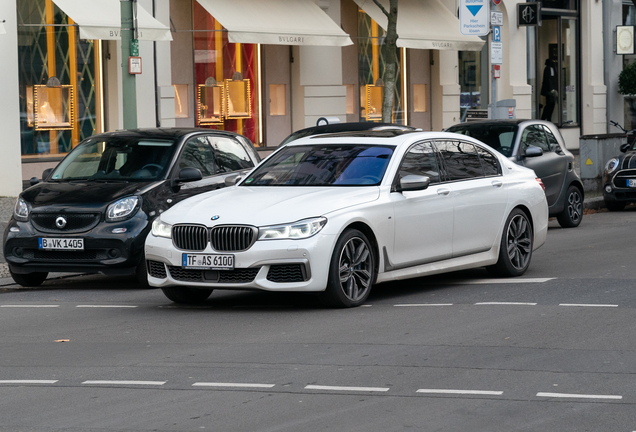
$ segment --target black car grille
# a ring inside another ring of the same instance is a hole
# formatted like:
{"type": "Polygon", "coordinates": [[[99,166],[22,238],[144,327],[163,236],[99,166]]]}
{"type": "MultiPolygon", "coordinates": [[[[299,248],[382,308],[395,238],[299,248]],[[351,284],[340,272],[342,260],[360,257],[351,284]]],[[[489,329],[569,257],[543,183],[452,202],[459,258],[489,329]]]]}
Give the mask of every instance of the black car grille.
{"type": "Polygon", "coordinates": [[[147,270],[149,275],[156,278],[163,279],[167,278],[166,268],[164,264],[160,262],[148,260],[147,263],[147,270]]]}
{"type": "Polygon", "coordinates": [[[196,251],[203,251],[206,247],[208,243],[208,230],[205,226],[197,225],[177,225],[173,227],[172,232],[173,242],[176,247],[183,250],[196,251]]]}
{"type": "Polygon", "coordinates": [[[636,168],[636,153],[629,153],[623,158],[621,169],[625,170],[629,169],[633,169],[636,168]]]}
{"type": "Polygon", "coordinates": [[[38,230],[43,232],[58,233],[68,233],[88,231],[94,227],[99,223],[101,216],[99,213],[31,213],[31,220],[34,227],[38,230]],[[60,228],[56,225],[56,221],[59,217],[63,217],[66,222],[64,227],[60,228]]]}
{"type": "Polygon", "coordinates": [[[243,226],[220,226],[211,229],[210,237],[212,246],[216,251],[233,252],[243,251],[249,249],[253,244],[255,242],[258,231],[255,227],[243,226]]]}
{"type": "Polygon", "coordinates": [[[72,262],[104,260],[108,258],[108,254],[106,250],[95,250],[73,251],[52,251],[28,249],[23,252],[22,257],[35,260],[72,262]]]}
{"type": "Polygon", "coordinates": [[[306,278],[304,270],[304,266],[301,264],[291,264],[287,265],[271,265],[269,271],[267,275],[267,280],[277,283],[302,282],[306,280],[306,278]]]}
{"type": "Polygon", "coordinates": [[[620,171],[614,176],[613,181],[615,187],[620,188],[627,188],[627,179],[636,180],[636,169],[630,170],[629,168],[624,170],[620,171]]]}
{"type": "MultiPolygon", "coordinates": [[[[245,269],[237,269],[225,271],[218,271],[218,279],[213,282],[231,284],[248,283],[253,281],[257,274],[260,268],[249,268],[245,269]]],[[[211,282],[210,278],[205,278],[205,273],[210,271],[195,269],[188,269],[176,266],[168,266],[168,271],[170,272],[170,276],[175,280],[185,282],[211,282]]]]}
{"type": "Polygon", "coordinates": [[[214,250],[224,252],[235,252],[244,251],[250,248],[257,239],[258,228],[247,226],[221,226],[210,229],[200,225],[175,225],[172,230],[173,243],[178,248],[182,250],[193,251],[204,251],[210,241],[214,250]]]}

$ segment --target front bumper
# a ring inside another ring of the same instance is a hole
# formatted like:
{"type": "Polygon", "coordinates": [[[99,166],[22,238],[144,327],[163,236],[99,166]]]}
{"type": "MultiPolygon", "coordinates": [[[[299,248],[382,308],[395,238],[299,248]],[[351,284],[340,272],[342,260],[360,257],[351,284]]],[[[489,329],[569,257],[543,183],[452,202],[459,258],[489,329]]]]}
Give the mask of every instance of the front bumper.
{"type": "Polygon", "coordinates": [[[142,212],[138,212],[134,217],[126,221],[110,223],[101,222],[89,231],[69,234],[37,231],[29,222],[22,222],[11,219],[5,231],[4,244],[4,258],[14,273],[25,274],[37,272],[74,272],[101,273],[111,275],[132,275],[142,258],[144,240],[150,228],[147,218],[142,212]],[[59,250],[39,250],[39,238],[84,238],[84,251],[59,250]],[[124,233],[112,233],[115,228],[126,229],[124,233]]]}
{"type": "MultiPolygon", "coordinates": [[[[336,240],[335,236],[319,234],[308,239],[298,240],[284,240],[256,241],[250,249],[240,252],[231,252],[235,258],[235,270],[221,270],[217,271],[186,268],[182,266],[182,254],[191,252],[177,249],[171,239],[149,235],[146,241],[145,250],[148,272],[148,279],[151,286],[160,287],[186,286],[195,288],[220,289],[320,292],[326,289],[331,254],[336,240]]],[[[215,251],[208,245],[205,251],[195,253],[205,254],[224,253],[215,251]]]]}

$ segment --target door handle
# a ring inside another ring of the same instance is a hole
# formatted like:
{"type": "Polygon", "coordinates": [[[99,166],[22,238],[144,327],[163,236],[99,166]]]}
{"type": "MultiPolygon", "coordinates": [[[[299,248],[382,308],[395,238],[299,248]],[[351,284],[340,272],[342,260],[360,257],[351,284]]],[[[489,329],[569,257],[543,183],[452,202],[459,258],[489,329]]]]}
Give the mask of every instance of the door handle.
{"type": "Polygon", "coordinates": [[[450,190],[442,188],[441,188],[437,190],[437,194],[440,195],[446,196],[450,194],[450,190]]]}
{"type": "Polygon", "coordinates": [[[503,183],[502,181],[498,180],[493,180],[491,183],[493,187],[499,188],[502,187],[503,183]]]}

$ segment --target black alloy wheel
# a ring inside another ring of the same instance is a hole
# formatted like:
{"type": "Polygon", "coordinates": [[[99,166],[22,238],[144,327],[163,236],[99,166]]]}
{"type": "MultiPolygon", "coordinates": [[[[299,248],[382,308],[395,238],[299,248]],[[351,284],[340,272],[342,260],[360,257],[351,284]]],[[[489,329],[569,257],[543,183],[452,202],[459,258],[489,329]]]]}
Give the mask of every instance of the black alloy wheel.
{"type": "Polygon", "coordinates": [[[184,287],[164,287],[166,288],[161,288],[165,296],[170,300],[176,303],[183,304],[199,304],[205,301],[210,296],[214,289],[203,289],[184,287]]]}
{"type": "Polygon", "coordinates": [[[527,269],[531,260],[533,245],[533,231],[532,226],[528,217],[521,209],[515,208],[510,214],[507,219],[502,236],[500,244],[499,258],[496,264],[487,269],[492,273],[501,276],[507,276],[514,277],[522,275],[527,269]]]}
{"type": "Polygon", "coordinates": [[[330,264],[328,284],[322,298],[331,306],[343,308],[359,306],[365,302],[368,297],[375,279],[375,259],[370,242],[362,232],[354,229],[347,229],[337,241],[330,264]]]}
{"type": "Polygon", "coordinates": [[[572,185],[568,189],[566,195],[567,198],[563,212],[556,217],[561,227],[566,228],[576,227],[580,225],[583,215],[583,201],[581,192],[577,187],[572,185]]]}

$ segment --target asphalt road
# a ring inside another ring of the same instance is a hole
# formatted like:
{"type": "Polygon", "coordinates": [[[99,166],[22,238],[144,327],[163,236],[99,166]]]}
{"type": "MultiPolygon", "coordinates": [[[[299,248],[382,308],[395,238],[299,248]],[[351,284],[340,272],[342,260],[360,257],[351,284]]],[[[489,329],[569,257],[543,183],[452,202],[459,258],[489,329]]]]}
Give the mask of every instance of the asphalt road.
{"type": "Polygon", "coordinates": [[[38,289],[17,289],[13,284],[0,289],[0,432],[81,431],[405,431],[626,431],[636,431],[636,288],[633,263],[636,251],[632,225],[636,219],[636,208],[623,212],[586,215],[580,228],[565,230],[552,221],[547,243],[535,253],[529,271],[520,279],[492,280],[483,269],[376,286],[365,307],[338,311],[318,306],[313,296],[248,292],[215,292],[203,307],[173,305],[157,290],[142,290],[131,280],[88,275],[51,279],[38,289]]]}

